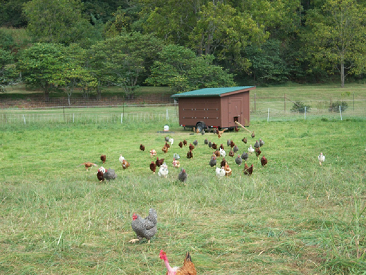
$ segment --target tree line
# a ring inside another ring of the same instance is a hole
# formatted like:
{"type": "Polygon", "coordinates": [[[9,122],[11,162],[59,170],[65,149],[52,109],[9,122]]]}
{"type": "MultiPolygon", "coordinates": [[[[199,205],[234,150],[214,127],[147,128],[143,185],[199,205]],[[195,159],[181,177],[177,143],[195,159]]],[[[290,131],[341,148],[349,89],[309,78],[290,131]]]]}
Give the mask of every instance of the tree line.
{"type": "Polygon", "coordinates": [[[100,95],[103,87],[113,85],[122,87],[127,97],[132,97],[135,89],[140,85],[168,86],[177,92],[209,87],[240,85],[260,85],[284,83],[288,81],[306,83],[338,81],[342,87],[349,81],[364,80],[366,45],[365,41],[366,11],[366,1],[362,0],[239,0],[226,1],[222,0],[121,0],[117,1],[45,0],[0,0],[0,85],[3,87],[17,81],[18,75],[28,85],[36,86],[44,91],[46,99],[52,90],[64,91],[69,99],[75,88],[81,88],[86,98],[92,91],[100,95]],[[7,28],[21,28],[26,30],[27,38],[20,43],[14,32],[5,32],[7,28]]]}

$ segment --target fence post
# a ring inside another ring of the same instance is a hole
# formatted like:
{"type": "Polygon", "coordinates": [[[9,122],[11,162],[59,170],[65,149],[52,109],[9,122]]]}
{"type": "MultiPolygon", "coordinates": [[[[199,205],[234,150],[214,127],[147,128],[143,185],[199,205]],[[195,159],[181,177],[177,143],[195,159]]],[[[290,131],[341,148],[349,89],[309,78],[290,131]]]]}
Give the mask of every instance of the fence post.
{"type": "Polygon", "coordinates": [[[267,122],[269,122],[269,115],[270,109],[268,107],[268,113],[267,122]]]}
{"type": "Polygon", "coordinates": [[[341,121],[342,121],[342,113],[341,106],[339,106],[339,109],[341,121]]]}
{"type": "Polygon", "coordinates": [[[123,113],[121,113],[121,125],[123,122],[123,113]]]}
{"type": "Polygon", "coordinates": [[[23,116],[24,124],[26,124],[26,121],[24,113],[23,116]]]}
{"type": "Polygon", "coordinates": [[[169,113],[167,108],[166,111],[166,120],[169,120],[169,113]]]}
{"type": "Polygon", "coordinates": [[[305,106],[304,118],[306,121],[306,108],[308,107],[305,106]]]}

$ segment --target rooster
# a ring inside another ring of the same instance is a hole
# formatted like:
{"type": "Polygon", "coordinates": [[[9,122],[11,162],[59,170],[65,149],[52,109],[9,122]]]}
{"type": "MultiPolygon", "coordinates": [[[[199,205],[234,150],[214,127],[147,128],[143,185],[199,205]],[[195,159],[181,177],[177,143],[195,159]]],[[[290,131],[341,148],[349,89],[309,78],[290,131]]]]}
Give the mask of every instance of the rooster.
{"type": "Polygon", "coordinates": [[[174,267],[172,268],[169,263],[165,252],[162,250],[161,249],[159,256],[164,262],[167,269],[166,275],[196,275],[197,273],[194,265],[191,259],[189,252],[186,253],[186,256],[182,267],[174,267]]]}
{"type": "Polygon", "coordinates": [[[164,163],[160,166],[158,174],[161,177],[167,178],[168,172],[168,165],[167,167],[166,163],[164,163]]]}
{"type": "Polygon", "coordinates": [[[130,165],[130,163],[124,159],[122,162],[122,167],[123,169],[127,169],[130,165]]]}
{"type": "Polygon", "coordinates": [[[252,163],[251,167],[247,167],[249,166],[245,163],[244,172],[244,174],[249,176],[252,175],[253,169],[253,165],[252,163]]]}
{"type": "Polygon", "coordinates": [[[173,159],[173,163],[172,161],[173,167],[178,168],[180,167],[180,162],[174,158],[173,159]]]}
{"type": "Polygon", "coordinates": [[[181,182],[185,182],[187,179],[187,175],[186,170],[182,168],[179,174],[178,173],[178,178],[181,182]]]}
{"type": "Polygon", "coordinates": [[[323,163],[325,161],[325,157],[322,152],[321,152],[319,156],[318,155],[319,164],[322,165],[322,161],[323,163]]]}
{"type": "Polygon", "coordinates": [[[153,157],[157,155],[157,154],[156,150],[152,149],[150,151],[150,157],[153,157]]]}
{"type": "Polygon", "coordinates": [[[266,165],[268,161],[265,157],[264,154],[261,159],[261,165],[264,166],[266,165]]]}
{"type": "Polygon", "coordinates": [[[104,164],[106,160],[106,155],[101,155],[100,158],[103,163],[104,164]]]}
{"type": "Polygon", "coordinates": [[[155,174],[156,168],[156,164],[153,160],[150,164],[150,169],[153,173],[154,174],[155,174]]]}
{"type": "Polygon", "coordinates": [[[131,224],[132,229],[133,229],[137,236],[137,239],[133,239],[128,242],[133,243],[134,243],[141,240],[145,237],[148,241],[148,243],[150,243],[150,239],[156,234],[157,230],[157,214],[156,212],[152,207],[149,211],[149,215],[144,219],[142,218],[138,215],[134,213],[133,216],[133,220],[131,224]]]}
{"type": "Polygon", "coordinates": [[[141,151],[145,151],[145,146],[142,144],[140,144],[140,149],[141,151]]]}
{"type": "Polygon", "coordinates": [[[156,165],[158,167],[160,167],[164,162],[164,157],[163,159],[159,159],[157,156],[156,165]]]}
{"type": "Polygon", "coordinates": [[[83,163],[78,166],[84,165],[86,170],[89,171],[88,169],[92,167],[92,166],[96,166],[98,165],[91,162],[85,162],[83,163]]]}

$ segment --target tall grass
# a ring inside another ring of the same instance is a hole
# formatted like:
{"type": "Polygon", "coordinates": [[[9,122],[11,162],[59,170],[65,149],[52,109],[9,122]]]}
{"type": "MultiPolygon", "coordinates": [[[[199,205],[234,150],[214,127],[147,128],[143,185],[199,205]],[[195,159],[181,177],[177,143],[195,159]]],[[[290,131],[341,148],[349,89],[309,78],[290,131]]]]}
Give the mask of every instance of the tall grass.
{"type": "Polygon", "coordinates": [[[261,151],[269,160],[267,167],[261,167],[256,156],[249,156],[248,164],[254,164],[254,174],[246,177],[231,157],[226,157],[234,175],[219,180],[208,164],[212,150],[202,143],[205,138],[225,146],[227,138],[233,140],[242,152],[249,147],[240,141],[246,135],[252,145],[256,141],[243,131],[225,133],[221,139],[211,133],[204,135],[193,135],[174,124],[170,124],[171,136],[175,141],[167,155],[161,151],[166,133],[161,133],[163,121],[154,119],[138,124],[130,123],[62,124],[56,123],[34,124],[6,124],[0,126],[0,159],[2,166],[0,193],[0,274],[165,274],[165,268],[158,256],[160,249],[165,249],[173,265],[181,265],[186,251],[190,251],[199,274],[355,274],[364,272],[365,230],[365,122],[361,118],[347,121],[321,119],[269,122],[260,119],[250,126],[265,143],[261,151]],[[137,213],[146,216],[151,206],[158,211],[158,232],[149,245],[145,240],[135,245],[127,242],[135,236],[130,226],[132,214],[137,213]],[[101,165],[100,154],[107,154],[106,168],[115,168],[118,176],[115,181],[99,183],[96,177],[96,167],[87,172],[80,164],[88,160],[101,165]],[[168,179],[160,178],[149,170],[150,157],[147,151],[156,148],[159,158],[165,158],[169,168],[168,179]],[[181,164],[188,172],[187,186],[177,180],[178,170],[170,166],[174,152],[181,155],[181,164]],[[194,159],[186,159],[187,148],[180,149],[177,144],[184,139],[192,143],[196,138],[200,144],[194,150],[194,159]],[[122,154],[132,164],[129,169],[123,171],[117,158],[122,154]],[[327,160],[320,166],[316,157],[322,151],[327,160]],[[146,146],[147,152],[139,151],[140,142],[146,146]]]}

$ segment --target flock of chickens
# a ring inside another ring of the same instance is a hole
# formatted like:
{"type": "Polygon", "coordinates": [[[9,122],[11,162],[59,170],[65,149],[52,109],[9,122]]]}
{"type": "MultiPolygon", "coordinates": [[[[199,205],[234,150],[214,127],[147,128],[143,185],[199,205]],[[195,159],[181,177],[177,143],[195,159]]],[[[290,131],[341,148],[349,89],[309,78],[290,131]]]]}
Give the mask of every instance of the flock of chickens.
{"type": "MultiPolygon", "coordinates": [[[[146,238],[150,244],[150,239],[157,233],[157,214],[155,210],[151,208],[147,217],[143,218],[136,214],[133,214],[131,226],[138,238],[129,241],[131,244],[146,238]]],[[[213,150],[208,166],[215,167],[216,177],[228,177],[233,173],[226,159],[227,154],[222,143],[219,145],[206,139],[203,143],[213,150]],[[221,161],[217,161],[219,157],[223,157],[221,161]]],[[[260,147],[264,146],[264,141],[259,139],[245,151],[241,154],[239,153],[235,159],[235,164],[241,166],[244,160],[244,165],[243,174],[249,176],[253,174],[254,165],[248,166],[247,161],[250,155],[255,154],[258,160],[262,152],[260,147]]],[[[161,250],[159,257],[164,261],[166,266],[168,275],[196,274],[196,270],[189,254],[187,253],[182,267],[171,267],[169,263],[165,252],[161,250]]],[[[150,149],[150,156],[157,159],[151,162],[149,166],[154,175],[158,167],[158,176],[166,178],[169,172],[164,158],[159,158],[155,149],[150,149]]],[[[114,169],[105,169],[102,165],[97,171],[97,177],[99,181],[110,180],[116,179],[116,174],[114,169]]],[[[181,148],[188,147],[187,158],[192,160],[194,150],[198,143],[197,139],[189,144],[185,139],[177,145],[181,148]]],[[[227,145],[230,151],[227,156],[233,157],[238,153],[239,149],[237,145],[231,140],[227,140],[227,145]]],[[[174,138],[165,137],[165,143],[162,148],[162,153],[167,153],[174,142],[174,138]]],[[[178,175],[178,180],[185,183],[188,177],[186,170],[182,167],[178,175]]],[[[175,169],[180,167],[180,155],[174,152],[172,165],[175,169]]],[[[121,154],[119,160],[123,169],[127,169],[131,165],[121,154]]],[[[86,170],[98,164],[90,162],[80,164],[85,166],[86,170]]],[[[263,155],[260,159],[261,166],[265,166],[268,162],[267,158],[263,155]]],[[[318,157],[320,166],[326,159],[322,152],[318,157]]],[[[100,159],[104,164],[106,161],[106,155],[101,155],[100,159]]],[[[215,133],[220,138],[224,131],[217,131],[215,133]]],[[[145,146],[141,143],[139,150],[145,151],[145,146]]],[[[249,141],[244,137],[242,141],[245,145],[249,141]]],[[[254,131],[250,137],[255,138],[254,131]]]]}

